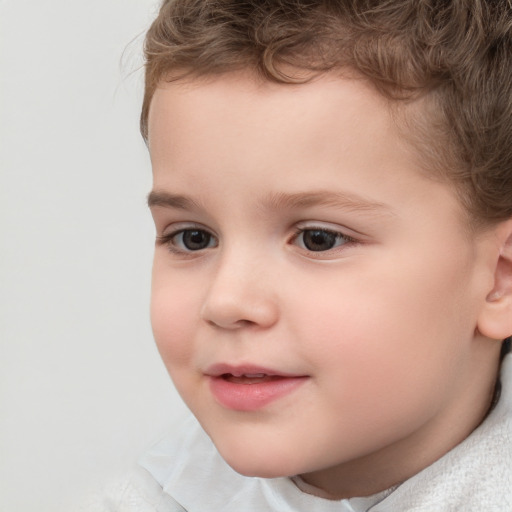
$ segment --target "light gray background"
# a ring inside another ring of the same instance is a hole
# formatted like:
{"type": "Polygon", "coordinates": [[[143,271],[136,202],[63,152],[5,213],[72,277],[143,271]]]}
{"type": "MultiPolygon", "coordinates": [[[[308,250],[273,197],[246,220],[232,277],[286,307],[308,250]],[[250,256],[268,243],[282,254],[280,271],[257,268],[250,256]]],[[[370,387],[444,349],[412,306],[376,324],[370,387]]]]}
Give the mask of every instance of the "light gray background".
{"type": "Polygon", "coordinates": [[[183,409],[154,348],[148,314],[153,229],[144,199],[151,186],[149,158],[138,132],[138,116],[142,94],[141,35],[157,12],[157,0],[89,0],[83,3],[66,0],[0,0],[0,512],[54,512],[71,510],[91,488],[125,471],[147,444],[159,436],[183,409]]]}

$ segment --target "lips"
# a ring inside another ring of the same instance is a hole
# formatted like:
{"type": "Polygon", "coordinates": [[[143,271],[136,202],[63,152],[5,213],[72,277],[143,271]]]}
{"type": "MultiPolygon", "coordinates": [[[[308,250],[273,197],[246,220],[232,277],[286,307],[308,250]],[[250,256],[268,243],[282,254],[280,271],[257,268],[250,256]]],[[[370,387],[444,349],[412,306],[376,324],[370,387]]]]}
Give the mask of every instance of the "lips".
{"type": "Polygon", "coordinates": [[[222,378],[226,381],[238,384],[260,384],[260,383],[272,381],[284,378],[284,377],[273,375],[268,375],[263,373],[255,374],[243,374],[239,376],[227,373],[220,376],[222,378]]]}
{"type": "Polygon", "coordinates": [[[219,364],[209,367],[205,373],[209,381],[211,391],[216,401],[226,408],[239,411],[252,411],[260,409],[294,391],[306,380],[308,376],[295,375],[253,365],[233,366],[225,364],[219,364]]]}
{"type": "Polygon", "coordinates": [[[242,365],[232,365],[223,363],[219,363],[209,366],[205,373],[205,374],[212,377],[219,377],[225,375],[230,375],[234,377],[239,377],[260,378],[265,376],[282,377],[296,377],[296,375],[260,366],[248,364],[242,365]]]}

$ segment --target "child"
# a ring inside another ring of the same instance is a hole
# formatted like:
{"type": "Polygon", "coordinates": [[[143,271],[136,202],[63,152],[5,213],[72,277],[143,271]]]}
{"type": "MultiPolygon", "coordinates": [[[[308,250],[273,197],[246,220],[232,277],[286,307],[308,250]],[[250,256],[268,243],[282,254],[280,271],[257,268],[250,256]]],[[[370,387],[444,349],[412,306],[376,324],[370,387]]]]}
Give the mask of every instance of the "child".
{"type": "Polygon", "coordinates": [[[157,230],[152,293],[152,322],[157,346],[176,387],[194,415],[177,438],[163,440],[142,458],[138,472],[112,510],[218,512],[311,511],[512,511],[511,374],[508,336],[512,335],[512,4],[507,0],[167,0],[146,36],[146,86],[141,125],[152,159],[154,185],[148,199],[157,230]]]}

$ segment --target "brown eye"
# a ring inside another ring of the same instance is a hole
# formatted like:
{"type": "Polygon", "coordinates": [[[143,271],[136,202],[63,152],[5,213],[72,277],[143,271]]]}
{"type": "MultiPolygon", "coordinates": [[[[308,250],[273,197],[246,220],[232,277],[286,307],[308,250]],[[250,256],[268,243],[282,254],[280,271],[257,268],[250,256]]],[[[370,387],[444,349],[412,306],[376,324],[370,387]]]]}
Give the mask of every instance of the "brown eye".
{"type": "Polygon", "coordinates": [[[297,244],[304,249],[313,252],[318,252],[327,251],[345,244],[351,240],[351,239],[338,232],[322,229],[303,229],[298,234],[296,240],[297,244]]]}
{"type": "Polygon", "coordinates": [[[175,234],[172,239],[174,245],[183,250],[192,251],[197,251],[206,249],[215,245],[215,240],[210,233],[204,230],[196,229],[186,229],[188,230],[183,230],[175,234]]]}
{"type": "Polygon", "coordinates": [[[336,242],[336,235],[330,232],[322,230],[305,230],[302,235],[303,243],[305,248],[311,251],[325,251],[333,248],[336,242]]]}

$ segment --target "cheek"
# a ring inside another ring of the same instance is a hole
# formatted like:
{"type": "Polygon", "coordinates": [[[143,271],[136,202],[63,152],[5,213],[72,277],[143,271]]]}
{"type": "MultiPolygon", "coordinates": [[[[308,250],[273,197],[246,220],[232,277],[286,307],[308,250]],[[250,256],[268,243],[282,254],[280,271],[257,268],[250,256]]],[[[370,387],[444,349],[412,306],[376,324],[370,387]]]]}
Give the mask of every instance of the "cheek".
{"type": "Polygon", "coordinates": [[[169,276],[162,272],[158,272],[156,265],[153,272],[153,279],[151,297],[151,322],[155,341],[161,356],[168,370],[187,364],[191,357],[193,334],[198,322],[199,314],[197,307],[196,287],[191,283],[181,283],[178,275],[169,276]]]}
{"type": "Polygon", "coordinates": [[[404,388],[404,384],[423,386],[423,380],[430,384],[451,374],[454,362],[467,347],[474,329],[472,311],[463,265],[430,261],[418,262],[411,259],[398,266],[396,260],[387,261],[384,253],[379,265],[368,265],[357,272],[341,272],[329,280],[316,279],[316,283],[302,283],[310,292],[305,296],[288,298],[295,313],[295,338],[300,341],[302,351],[314,367],[326,368],[328,376],[339,375],[340,379],[354,384],[345,392],[370,388],[377,398],[391,387],[404,388]]]}

